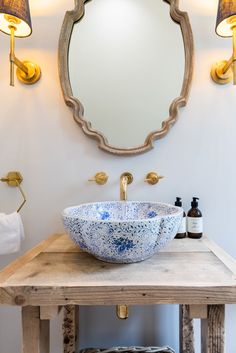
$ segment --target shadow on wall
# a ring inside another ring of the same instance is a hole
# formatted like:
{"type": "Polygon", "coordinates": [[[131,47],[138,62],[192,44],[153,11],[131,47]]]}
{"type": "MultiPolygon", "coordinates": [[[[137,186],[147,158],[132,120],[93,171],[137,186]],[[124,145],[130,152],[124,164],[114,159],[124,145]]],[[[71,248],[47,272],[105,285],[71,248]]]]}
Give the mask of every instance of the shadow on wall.
{"type": "Polygon", "coordinates": [[[178,346],[175,345],[179,338],[178,328],[179,318],[177,305],[159,305],[157,306],[144,306],[146,307],[133,306],[129,307],[130,314],[128,320],[121,320],[117,319],[115,306],[101,307],[97,306],[83,307],[80,308],[80,314],[79,337],[79,349],[91,347],[96,348],[110,348],[116,346],[160,346],[169,345],[178,352],[178,346]]]}

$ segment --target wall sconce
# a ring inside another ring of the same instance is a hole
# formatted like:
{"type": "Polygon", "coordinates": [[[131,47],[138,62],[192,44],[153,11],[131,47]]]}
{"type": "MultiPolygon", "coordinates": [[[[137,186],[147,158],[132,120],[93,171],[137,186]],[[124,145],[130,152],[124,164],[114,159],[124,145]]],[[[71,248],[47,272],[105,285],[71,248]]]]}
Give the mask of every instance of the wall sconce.
{"type": "Polygon", "coordinates": [[[233,79],[233,84],[236,85],[236,1],[228,0],[219,0],[218,11],[216,25],[216,32],[218,36],[225,37],[233,37],[233,54],[229,60],[223,60],[213,65],[211,71],[211,76],[213,80],[217,83],[221,84],[225,84],[229,82],[233,79]]]}
{"type": "Polygon", "coordinates": [[[30,61],[20,61],[15,55],[14,49],[15,45],[15,37],[27,37],[31,35],[32,31],[30,12],[28,0],[0,0],[0,30],[5,33],[10,35],[10,85],[14,87],[14,65],[18,66],[17,67],[16,74],[18,79],[23,83],[28,84],[33,84],[39,80],[41,73],[40,67],[36,64],[30,61]]]}

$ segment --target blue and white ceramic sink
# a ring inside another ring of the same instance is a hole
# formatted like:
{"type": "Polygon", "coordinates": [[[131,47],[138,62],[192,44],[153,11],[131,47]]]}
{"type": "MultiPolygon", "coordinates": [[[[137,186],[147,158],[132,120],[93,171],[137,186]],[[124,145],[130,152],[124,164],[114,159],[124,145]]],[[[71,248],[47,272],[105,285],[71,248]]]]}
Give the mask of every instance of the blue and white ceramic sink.
{"type": "Polygon", "coordinates": [[[85,251],[93,255],[97,258],[103,261],[115,263],[131,263],[145,260],[164,247],[174,238],[177,232],[182,218],[183,212],[181,208],[167,204],[155,202],[115,201],[108,201],[83,204],[65,209],[62,215],[65,229],[70,235],[74,242],[80,246],[85,251]]]}

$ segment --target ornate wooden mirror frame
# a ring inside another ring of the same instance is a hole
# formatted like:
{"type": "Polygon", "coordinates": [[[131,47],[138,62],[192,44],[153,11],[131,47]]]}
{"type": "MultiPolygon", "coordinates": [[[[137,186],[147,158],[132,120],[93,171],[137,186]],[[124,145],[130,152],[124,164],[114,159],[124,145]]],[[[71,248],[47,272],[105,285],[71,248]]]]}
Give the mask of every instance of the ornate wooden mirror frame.
{"type": "Polygon", "coordinates": [[[75,121],[80,125],[85,134],[92,138],[97,140],[99,148],[107,152],[118,155],[131,155],[140,154],[148,151],[153,148],[153,142],[165,136],[176,121],[179,107],[182,107],[186,105],[188,98],[191,84],[193,71],[193,58],[194,52],[193,37],[191,27],[189,20],[188,14],[179,9],[179,0],[162,0],[170,5],[170,15],[173,21],[180,25],[183,37],[185,57],[185,68],[183,81],[180,96],[173,100],[169,108],[169,117],[162,122],[162,128],[150,133],[146,138],[143,145],[133,148],[117,148],[109,144],[108,141],[104,135],[93,128],[90,122],[85,119],[83,105],[78,99],[73,96],[72,90],[69,77],[69,70],[68,61],[70,42],[74,24],[80,20],[81,20],[84,14],[84,7],[85,3],[92,0],[75,0],[75,6],[74,10],[66,12],[60,35],[59,44],[59,73],[62,90],[66,104],[72,108],[75,121]]]}

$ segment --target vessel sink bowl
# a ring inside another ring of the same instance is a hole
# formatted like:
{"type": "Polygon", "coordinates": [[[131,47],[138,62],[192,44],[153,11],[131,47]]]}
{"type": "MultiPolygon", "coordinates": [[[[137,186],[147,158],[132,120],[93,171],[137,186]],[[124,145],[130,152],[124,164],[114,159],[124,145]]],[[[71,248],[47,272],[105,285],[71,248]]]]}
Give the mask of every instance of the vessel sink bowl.
{"type": "Polygon", "coordinates": [[[82,204],[77,206],[66,208],[62,214],[64,226],[66,230],[70,235],[74,242],[79,245],[81,249],[91,254],[100,260],[107,262],[118,263],[130,263],[142,261],[150,257],[155,253],[166,246],[175,236],[178,230],[183,215],[183,211],[181,208],[167,204],[155,202],[119,201],[110,201],[108,202],[98,202],[82,204]]]}

